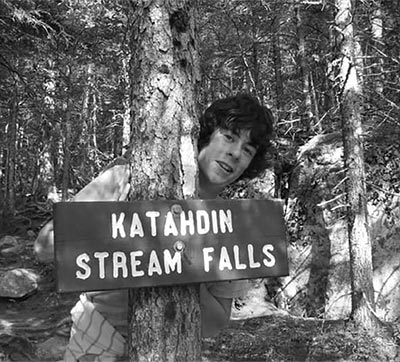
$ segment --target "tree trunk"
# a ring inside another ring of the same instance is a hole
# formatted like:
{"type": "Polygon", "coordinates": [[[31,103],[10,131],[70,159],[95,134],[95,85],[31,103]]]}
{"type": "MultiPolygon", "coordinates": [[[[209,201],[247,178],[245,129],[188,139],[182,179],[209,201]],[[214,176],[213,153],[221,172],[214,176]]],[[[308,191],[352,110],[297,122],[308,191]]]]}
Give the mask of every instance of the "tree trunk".
{"type": "Polygon", "coordinates": [[[313,117],[310,87],[310,74],[309,70],[307,57],[306,52],[306,46],[302,13],[301,4],[296,7],[297,30],[298,48],[298,62],[302,78],[302,89],[304,106],[302,106],[303,110],[301,114],[302,129],[308,134],[310,130],[313,117]]]}
{"type": "Polygon", "coordinates": [[[98,122],[97,117],[97,113],[99,109],[99,107],[97,103],[97,94],[93,91],[92,98],[92,113],[90,118],[90,122],[91,126],[89,132],[91,140],[91,147],[94,149],[98,149],[97,138],[97,124],[98,122]]]}
{"type": "Polygon", "coordinates": [[[63,132],[63,152],[64,156],[63,163],[62,189],[62,200],[64,201],[68,199],[68,192],[70,180],[70,174],[69,174],[71,163],[71,153],[70,149],[71,143],[71,123],[70,125],[71,119],[70,108],[69,103],[66,107],[66,114],[64,127],[63,132]]]}
{"type": "MultiPolygon", "coordinates": [[[[132,52],[131,72],[132,100],[132,166],[131,199],[179,199],[196,197],[196,186],[197,170],[195,136],[197,132],[194,85],[198,83],[198,69],[194,25],[194,10],[189,0],[176,0],[168,1],[160,0],[132,2],[133,19],[131,44],[132,52]]],[[[129,311],[129,361],[201,361],[199,295],[197,286],[186,285],[175,287],[155,287],[130,290],[129,311]]]]}
{"type": "Polygon", "coordinates": [[[278,120],[282,114],[284,107],[283,103],[284,95],[282,76],[282,68],[281,49],[279,32],[280,32],[280,15],[278,10],[276,17],[274,20],[274,30],[272,34],[273,62],[275,78],[276,107],[278,114],[278,120]]]}
{"type": "Polygon", "coordinates": [[[312,102],[314,105],[314,112],[311,111],[314,121],[313,127],[319,134],[323,133],[323,129],[320,118],[318,100],[315,87],[314,84],[313,77],[312,73],[309,74],[310,86],[310,90],[312,98],[312,102]]]}
{"type": "Polygon", "coordinates": [[[375,327],[375,321],[372,313],[374,305],[372,256],[371,243],[368,226],[363,147],[363,135],[361,119],[361,90],[360,81],[357,71],[357,52],[360,47],[355,39],[353,29],[353,21],[354,11],[351,0],[336,0],[337,9],[336,24],[341,31],[341,67],[339,76],[341,81],[341,104],[344,148],[344,163],[347,170],[346,190],[348,205],[348,220],[350,255],[350,269],[352,288],[352,306],[351,317],[356,323],[368,328],[375,327]]]}
{"type": "Polygon", "coordinates": [[[376,75],[374,79],[375,89],[376,92],[381,94],[384,90],[384,67],[382,53],[382,44],[384,43],[383,34],[383,21],[382,8],[381,0],[374,0],[372,3],[371,28],[371,32],[374,43],[375,50],[373,59],[374,63],[373,71],[376,75]]]}
{"type": "Polygon", "coordinates": [[[90,152],[88,139],[89,140],[88,124],[90,121],[90,99],[92,91],[94,87],[93,73],[94,71],[94,63],[88,63],[86,71],[86,82],[83,91],[82,109],[80,117],[80,123],[79,125],[80,129],[78,143],[79,141],[80,156],[81,154],[82,159],[80,163],[80,167],[82,174],[86,174],[88,169],[88,153],[90,152]]]}
{"type": "Polygon", "coordinates": [[[13,96],[10,101],[10,120],[7,134],[8,142],[7,176],[6,183],[6,195],[5,200],[6,208],[6,215],[15,216],[15,177],[16,165],[17,143],[17,130],[18,108],[18,88],[17,84],[15,84],[13,96]]]}
{"type": "Polygon", "coordinates": [[[122,130],[122,149],[128,148],[130,139],[131,130],[130,107],[130,85],[128,65],[129,62],[128,57],[122,60],[121,80],[121,84],[124,84],[124,89],[128,90],[124,93],[123,103],[124,109],[123,115],[122,130]]]}
{"type": "Polygon", "coordinates": [[[385,42],[383,35],[383,28],[384,26],[381,0],[373,0],[363,4],[366,6],[369,13],[371,30],[371,46],[368,47],[369,51],[366,58],[368,72],[366,78],[366,82],[369,92],[368,96],[369,100],[367,104],[370,107],[366,111],[370,113],[366,120],[364,128],[368,131],[375,132],[377,126],[381,121],[379,117],[376,113],[375,107],[379,106],[384,98],[385,86],[385,80],[384,59],[383,55],[386,51],[384,46],[385,42]]]}

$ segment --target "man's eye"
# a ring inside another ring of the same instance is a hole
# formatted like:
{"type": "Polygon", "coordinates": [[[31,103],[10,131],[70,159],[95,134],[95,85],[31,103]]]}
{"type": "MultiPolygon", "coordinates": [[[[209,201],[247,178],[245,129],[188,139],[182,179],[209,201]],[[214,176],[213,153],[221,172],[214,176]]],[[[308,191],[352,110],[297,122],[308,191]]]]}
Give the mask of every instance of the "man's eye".
{"type": "Polygon", "coordinates": [[[227,139],[229,141],[233,141],[234,137],[233,139],[233,136],[227,133],[224,134],[225,139],[227,139]]]}
{"type": "Polygon", "coordinates": [[[247,154],[251,156],[253,156],[255,154],[255,150],[254,149],[249,147],[245,147],[244,149],[247,154]]]}

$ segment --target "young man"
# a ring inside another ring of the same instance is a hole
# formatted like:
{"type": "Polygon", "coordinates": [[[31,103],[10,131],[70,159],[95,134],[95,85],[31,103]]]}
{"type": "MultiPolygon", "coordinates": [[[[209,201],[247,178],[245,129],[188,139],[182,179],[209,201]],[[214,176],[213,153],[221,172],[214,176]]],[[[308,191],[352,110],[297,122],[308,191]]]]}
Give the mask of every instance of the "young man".
{"type": "MultiPolygon", "coordinates": [[[[204,199],[217,198],[226,186],[243,177],[254,178],[267,168],[268,162],[266,158],[272,134],[273,117],[269,110],[261,106],[257,100],[248,95],[238,95],[214,102],[205,112],[200,119],[200,135],[198,143],[199,183],[199,198],[204,199]]],[[[71,338],[65,354],[64,361],[115,361],[126,356],[128,290],[85,292],[71,312],[73,324],[71,330],[71,338]]],[[[229,322],[232,300],[236,297],[244,296],[247,291],[247,281],[224,282],[200,284],[200,301],[203,337],[214,335],[229,322]]],[[[127,183],[128,177],[126,171],[128,167],[124,165],[117,165],[106,171],[85,188],[75,197],[79,200],[91,200],[97,197],[97,200],[123,200],[128,192],[127,183]],[[100,182],[102,176],[102,182],[109,182],[114,186],[108,186],[111,190],[110,195],[96,195],[100,182]],[[92,183],[96,186],[91,188],[92,183]]],[[[41,249],[35,245],[35,249],[41,249]]]]}

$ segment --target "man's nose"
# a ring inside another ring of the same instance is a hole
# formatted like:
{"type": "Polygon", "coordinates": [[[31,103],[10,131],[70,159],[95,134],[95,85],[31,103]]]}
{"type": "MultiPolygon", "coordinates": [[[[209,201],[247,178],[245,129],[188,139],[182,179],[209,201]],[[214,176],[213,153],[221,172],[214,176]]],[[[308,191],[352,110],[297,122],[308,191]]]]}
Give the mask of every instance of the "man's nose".
{"type": "Polygon", "coordinates": [[[241,152],[241,145],[237,142],[235,142],[231,144],[229,150],[228,149],[228,153],[232,158],[236,159],[239,159],[241,152]]]}

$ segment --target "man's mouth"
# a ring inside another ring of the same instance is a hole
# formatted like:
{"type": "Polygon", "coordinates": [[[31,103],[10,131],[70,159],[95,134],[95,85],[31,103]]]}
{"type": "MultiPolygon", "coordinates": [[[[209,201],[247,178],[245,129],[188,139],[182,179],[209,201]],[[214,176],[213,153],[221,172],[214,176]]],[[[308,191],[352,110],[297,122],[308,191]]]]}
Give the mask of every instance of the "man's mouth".
{"type": "Polygon", "coordinates": [[[228,173],[232,173],[233,172],[233,168],[228,164],[222,161],[216,161],[221,168],[226,172],[228,173]]]}

